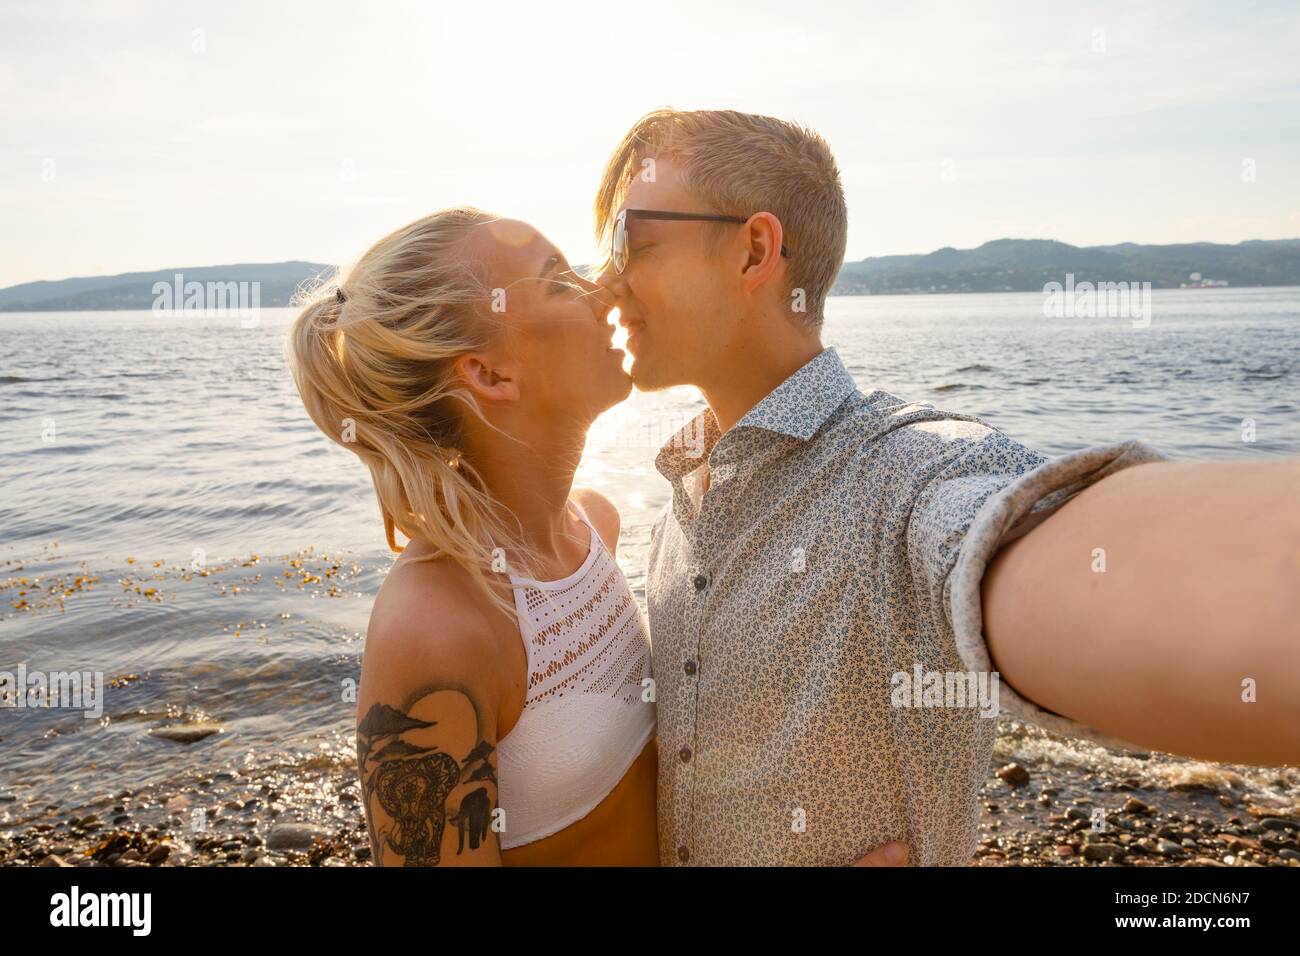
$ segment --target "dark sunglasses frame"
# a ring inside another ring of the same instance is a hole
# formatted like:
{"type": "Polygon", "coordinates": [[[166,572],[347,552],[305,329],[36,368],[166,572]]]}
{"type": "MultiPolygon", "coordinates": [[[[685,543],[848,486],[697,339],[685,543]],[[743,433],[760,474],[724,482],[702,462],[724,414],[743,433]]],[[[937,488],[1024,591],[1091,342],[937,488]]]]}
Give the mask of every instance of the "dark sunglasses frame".
{"type": "MultiPolygon", "coordinates": [[[[676,212],[644,209],[625,209],[618,214],[614,226],[612,241],[611,257],[617,273],[622,274],[630,258],[630,251],[628,244],[627,222],[628,218],[664,221],[698,221],[748,223],[748,217],[712,214],[676,212]]],[[[782,244],[780,252],[783,257],[790,258],[786,245],[782,244]]]]}

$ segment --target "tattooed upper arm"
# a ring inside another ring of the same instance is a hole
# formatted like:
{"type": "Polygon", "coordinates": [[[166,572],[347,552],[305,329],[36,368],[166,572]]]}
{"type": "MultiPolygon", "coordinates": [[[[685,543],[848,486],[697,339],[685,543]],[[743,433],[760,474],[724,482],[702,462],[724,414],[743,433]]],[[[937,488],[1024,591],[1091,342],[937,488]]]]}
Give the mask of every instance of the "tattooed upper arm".
{"type": "Polygon", "coordinates": [[[386,866],[500,865],[500,814],[497,810],[497,702],[493,659],[479,627],[466,626],[465,615],[457,608],[431,606],[426,595],[416,594],[415,599],[377,604],[367,636],[357,714],[358,769],[374,864],[386,866]]]}
{"type": "Polygon", "coordinates": [[[500,863],[498,834],[493,828],[497,796],[495,737],[470,694],[457,686],[429,685],[399,707],[377,701],[368,706],[357,726],[358,762],[373,858],[377,865],[431,866],[436,865],[492,865],[500,863]]]}

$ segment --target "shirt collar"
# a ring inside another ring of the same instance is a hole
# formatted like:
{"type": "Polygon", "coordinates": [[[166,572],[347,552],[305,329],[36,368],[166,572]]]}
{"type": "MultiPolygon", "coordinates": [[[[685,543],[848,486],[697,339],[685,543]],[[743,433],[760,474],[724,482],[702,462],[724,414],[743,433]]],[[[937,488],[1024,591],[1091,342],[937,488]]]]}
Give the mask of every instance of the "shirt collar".
{"type": "Polygon", "coordinates": [[[656,456],[655,466],[668,481],[679,480],[702,465],[719,439],[721,434],[716,418],[711,408],[706,408],[669,439],[656,456]]]}
{"type": "MultiPolygon", "coordinates": [[[[764,429],[807,442],[831,415],[856,389],[856,384],[833,348],[826,348],[776,387],[738,421],[731,432],[746,428],[764,429]]],[[[670,482],[683,477],[701,465],[722,436],[712,409],[706,408],[667,442],[656,456],[656,467],[670,482]]]]}
{"type": "Polygon", "coordinates": [[[810,439],[847,397],[856,390],[856,384],[833,348],[826,348],[780,384],[740,419],[735,428],[758,428],[779,433],[804,441],[810,439]]]}

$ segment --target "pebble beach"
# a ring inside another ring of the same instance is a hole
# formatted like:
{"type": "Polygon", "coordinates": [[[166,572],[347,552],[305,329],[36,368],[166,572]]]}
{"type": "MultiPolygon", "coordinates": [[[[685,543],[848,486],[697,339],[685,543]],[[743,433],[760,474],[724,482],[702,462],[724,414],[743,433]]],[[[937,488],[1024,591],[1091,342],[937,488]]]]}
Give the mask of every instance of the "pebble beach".
{"type": "MultiPolygon", "coordinates": [[[[1053,748],[1072,753],[1070,741],[1012,721],[1004,721],[993,768],[982,792],[981,844],[971,866],[1245,866],[1300,867],[1300,773],[1290,767],[1275,772],[1237,771],[1159,755],[1117,757],[1138,764],[1157,761],[1170,786],[1145,785],[1140,770],[1127,777],[1113,770],[1056,764],[1031,754],[1053,748]]],[[[9,827],[0,837],[0,866],[366,866],[371,864],[354,769],[323,760],[316,766],[300,765],[246,775],[227,771],[200,776],[179,787],[119,791],[77,807],[46,806],[32,819],[9,827]],[[194,827],[194,809],[204,807],[203,829],[194,827]]]]}

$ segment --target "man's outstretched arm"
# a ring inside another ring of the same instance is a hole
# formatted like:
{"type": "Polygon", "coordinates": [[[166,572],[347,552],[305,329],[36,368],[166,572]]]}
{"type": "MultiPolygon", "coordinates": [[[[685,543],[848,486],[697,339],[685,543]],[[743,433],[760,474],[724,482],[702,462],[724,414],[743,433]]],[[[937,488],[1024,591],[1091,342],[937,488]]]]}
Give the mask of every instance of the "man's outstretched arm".
{"type": "Polygon", "coordinates": [[[1023,537],[1005,546],[988,567],[981,586],[985,641],[1001,679],[1041,707],[1150,748],[1214,760],[1267,764],[1300,762],[1300,460],[1273,460],[1262,462],[1154,462],[1123,469],[1087,488],[1023,537]]]}

